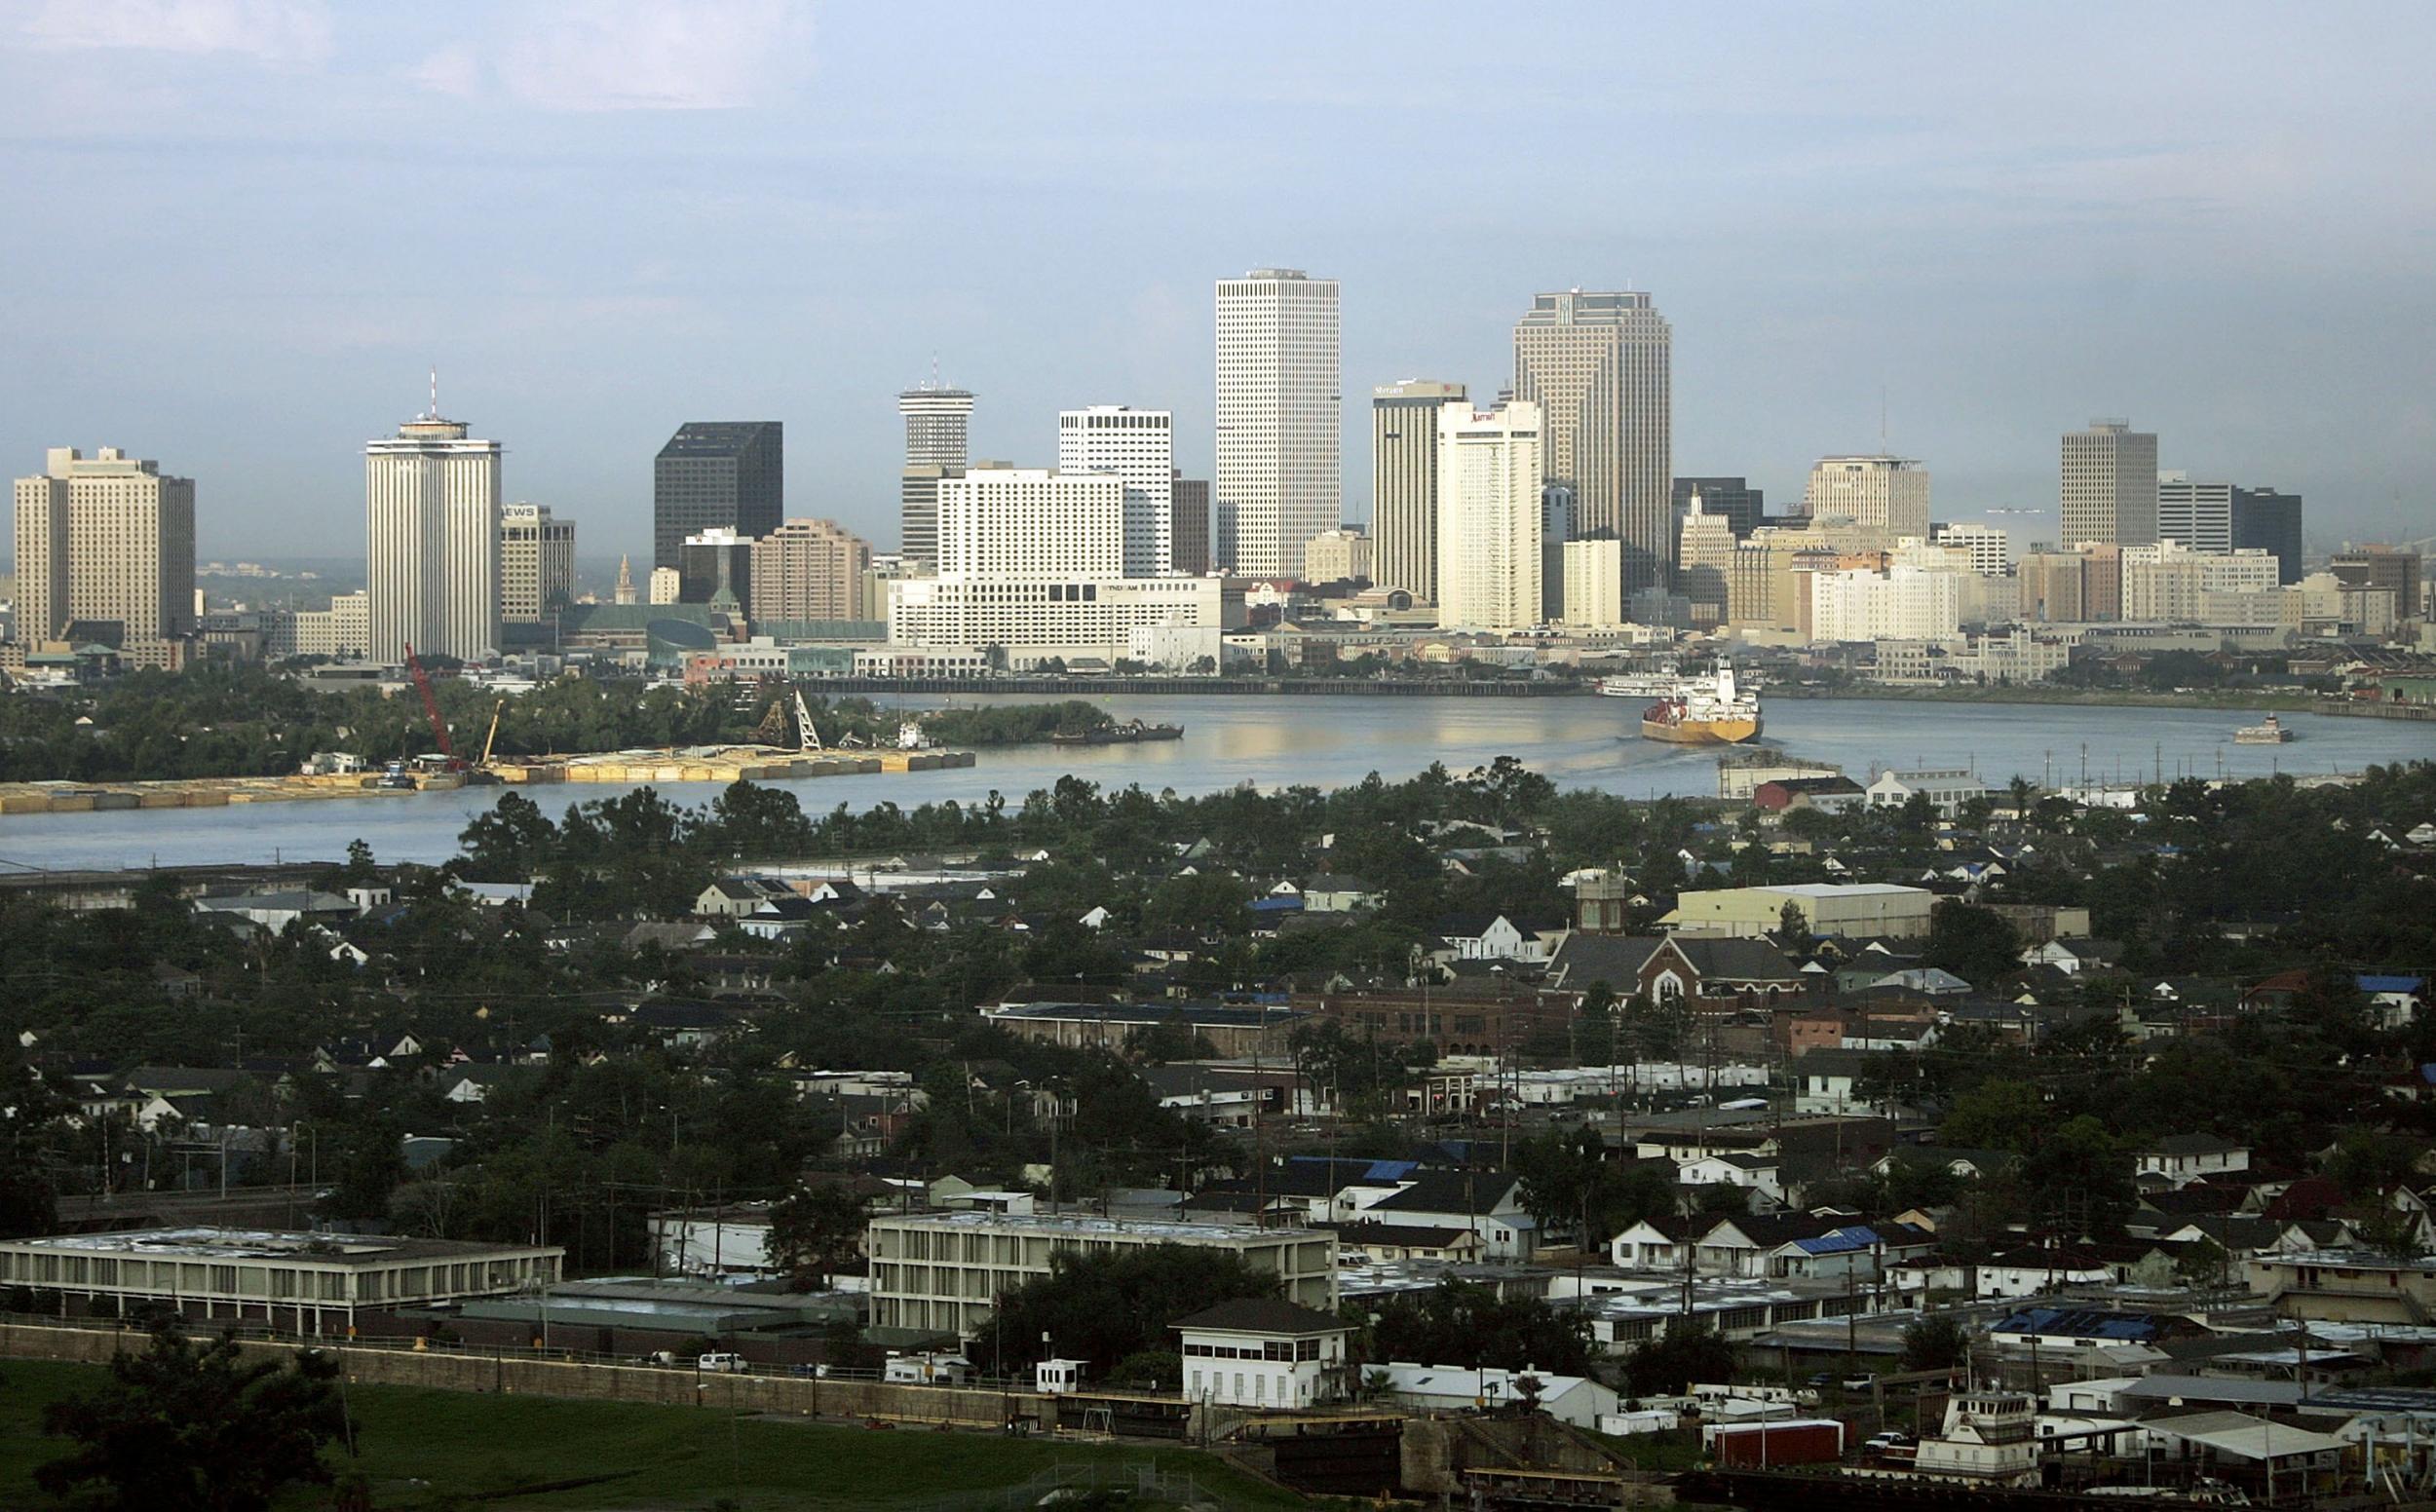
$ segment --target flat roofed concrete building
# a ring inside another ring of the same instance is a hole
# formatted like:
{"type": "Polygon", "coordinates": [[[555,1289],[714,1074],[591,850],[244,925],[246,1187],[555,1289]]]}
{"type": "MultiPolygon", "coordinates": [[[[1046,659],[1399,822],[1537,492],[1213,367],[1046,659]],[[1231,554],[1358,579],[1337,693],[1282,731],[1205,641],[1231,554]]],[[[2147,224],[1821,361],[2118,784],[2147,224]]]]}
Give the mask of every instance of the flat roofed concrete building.
{"type": "Polygon", "coordinates": [[[1337,1240],[1327,1230],[1231,1224],[1134,1221],[1077,1215],[1014,1215],[980,1212],[946,1212],[874,1218],[865,1233],[870,1261],[871,1326],[953,1333],[973,1338],[985,1327],[998,1297],[1049,1274],[1055,1255],[1093,1256],[1158,1245],[1180,1245],[1236,1254],[1252,1269],[1278,1275],[1282,1300],[1330,1312],[1337,1304],[1337,1240]]]}
{"type": "Polygon", "coordinates": [[[759,537],[778,527],[783,516],[783,433],[781,422],[685,422],[656,456],[654,477],[654,566],[679,568],[685,539],[713,528],[727,528],[746,537],[759,537]]]}
{"type": "Polygon", "coordinates": [[[1263,268],[1216,284],[1216,466],[1213,488],[1217,566],[1246,577],[1302,577],[1301,548],[1312,536],[1340,524],[1342,517],[1339,284],[1290,268],[1263,268]]]}
{"type": "Polygon", "coordinates": [[[2232,549],[2232,497],[2235,490],[2230,483],[2193,479],[2185,472],[2160,472],[2157,487],[2157,526],[2159,542],[2171,542],[2191,550],[2222,553],[2232,549]]]}
{"type": "Polygon", "coordinates": [[[1905,536],[1927,537],[1930,526],[1930,477],[1919,462],[1887,455],[1823,457],[1813,466],[1805,494],[1806,510],[1813,520],[1845,519],[1858,526],[1880,528],[1898,539],[1905,536]]]}
{"type": "Polygon", "coordinates": [[[2097,419],[2085,430],[2062,436],[2059,501],[2061,544],[2069,548],[2090,542],[2125,546],[2152,545],[2158,538],[2157,436],[2152,433],[2135,433],[2125,419],[2097,419]]]}
{"type": "Polygon", "coordinates": [[[513,1293],[556,1282],[565,1253],[561,1247],[447,1241],[406,1237],[194,1227],[0,1240],[0,1284],[59,1293],[68,1308],[85,1311],[96,1298],[112,1298],[122,1315],[133,1303],[165,1303],[196,1318],[257,1322],[307,1334],[349,1332],[357,1312],[513,1293]]]}
{"type": "Polygon", "coordinates": [[[549,507],[522,502],[506,505],[501,512],[501,619],[507,623],[530,624],[544,621],[552,609],[572,602],[574,582],[575,522],[553,518],[549,507]]]}
{"type": "Polygon", "coordinates": [[[860,621],[871,618],[865,587],[872,556],[867,543],[825,518],[789,520],[751,545],[749,615],[753,622],[860,621]]]}
{"type": "Polygon", "coordinates": [[[15,487],[16,637],[22,644],[52,639],[73,622],[115,622],[129,643],[157,643],[192,633],[196,624],[193,480],[162,473],[154,461],[133,459],[116,447],[102,447],[90,459],[74,448],[50,448],[43,474],[18,479],[15,487]]]}
{"type": "Polygon", "coordinates": [[[1374,541],[1374,582],[1380,586],[1403,589],[1432,604],[1437,599],[1438,461],[1437,411],[1450,403],[1468,407],[1466,387],[1459,383],[1410,379],[1374,388],[1372,407],[1372,498],[1371,530],[1374,541]]]}
{"type": "Polygon", "coordinates": [[[1647,586],[1671,585],[1677,546],[1671,472],[1671,329],[1646,291],[1589,292],[1577,289],[1539,294],[1514,328],[1514,397],[1539,404],[1543,410],[1545,481],[1572,489],[1574,539],[1615,538],[1624,542],[1626,595],[1647,586]]]}
{"type": "Polygon", "coordinates": [[[1319,533],[1305,544],[1305,580],[1315,585],[1358,581],[1366,584],[1372,581],[1374,562],[1373,544],[1358,526],[1349,526],[1319,533]]]}
{"type": "Polygon", "coordinates": [[[1663,927],[1684,932],[1754,937],[1779,929],[1788,904],[1798,910],[1812,933],[1925,937],[1936,895],[1925,888],[1886,884],[1804,884],[1719,889],[1688,889],[1678,893],[1677,908],[1659,920],[1663,927]]]}

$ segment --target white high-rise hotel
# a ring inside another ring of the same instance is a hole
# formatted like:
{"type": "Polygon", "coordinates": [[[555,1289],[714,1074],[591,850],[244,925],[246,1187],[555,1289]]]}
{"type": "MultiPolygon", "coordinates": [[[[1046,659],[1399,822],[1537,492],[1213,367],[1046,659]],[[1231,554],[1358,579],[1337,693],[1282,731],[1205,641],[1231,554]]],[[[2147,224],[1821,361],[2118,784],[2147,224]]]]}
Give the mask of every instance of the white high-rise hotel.
{"type": "Polygon", "coordinates": [[[1339,284],[1335,280],[1313,280],[1299,270],[1269,268],[1216,284],[1216,463],[1213,493],[1217,565],[1253,577],[1300,577],[1304,542],[1341,523],[1341,412],[1339,284]]]}
{"type": "Polygon", "coordinates": [[[1205,655],[1217,656],[1221,583],[1213,577],[1125,577],[1125,480],[1114,474],[981,465],[940,482],[936,575],[900,578],[889,584],[889,640],[894,645],[986,653],[1010,670],[1025,670],[1048,659],[1089,657],[1112,662],[1129,655],[1135,630],[1193,628],[1209,631],[1205,655]]]}
{"type": "Polygon", "coordinates": [[[432,410],[401,425],[396,436],[373,439],[366,444],[368,658],[397,663],[410,643],[418,653],[474,660],[496,652],[500,641],[501,446],[496,441],[469,438],[468,425],[438,416],[436,390],[432,410]]]}
{"type": "Polygon", "coordinates": [[[1127,577],[1151,577],[1168,571],[1172,563],[1172,494],[1174,478],[1171,413],[1164,411],[1140,410],[1122,405],[1100,405],[1060,412],[1057,466],[1061,472],[1102,472],[1119,476],[1123,489],[1123,572],[1127,577]]]}
{"type": "Polygon", "coordinates": [[[1443,403],[1437,411],[1437,570],[1440,624],[1450,627],[1501,631],[1525,628],[1542,620],[1542,409],[1529,401],[1511,401],[1491,411],[1474,412],[1467,402],[1443,403]]]}

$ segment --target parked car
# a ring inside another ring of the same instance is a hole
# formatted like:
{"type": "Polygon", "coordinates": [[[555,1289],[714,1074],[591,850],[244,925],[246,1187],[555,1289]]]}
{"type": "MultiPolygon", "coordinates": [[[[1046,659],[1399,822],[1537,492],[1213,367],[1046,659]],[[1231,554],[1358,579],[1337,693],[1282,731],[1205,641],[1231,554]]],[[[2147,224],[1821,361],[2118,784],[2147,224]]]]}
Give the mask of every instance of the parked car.
{"type": "Polygon", "coordinates": [[[749,1365],[741,1354],[730,1352],[712,1352],[700,1355],[696,1368],[703,1373],[748,1373],[749,1365]]]}

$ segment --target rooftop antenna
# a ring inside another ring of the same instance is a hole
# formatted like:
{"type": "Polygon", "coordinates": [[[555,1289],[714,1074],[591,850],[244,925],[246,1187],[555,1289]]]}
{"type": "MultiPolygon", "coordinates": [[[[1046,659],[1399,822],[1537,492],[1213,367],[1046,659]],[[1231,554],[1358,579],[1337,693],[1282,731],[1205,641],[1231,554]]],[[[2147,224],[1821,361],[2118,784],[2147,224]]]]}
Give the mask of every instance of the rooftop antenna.
{"type": "Polygon", "coordinates": [[[1888,413],[1887,400],[1887,390],[1885,384],[1882,382],[1882,401],[1881,437],[1882,455],[1890,456],[1887,433],[1888,429],[1887,418],[1888,413]]]}
{"type": "Polygon", "coordinates": [[[430,407],[428,413],[431,418],[436,419],[439,417],[437,396],[437,369],[435,363],[430,370],[430,407]]]}

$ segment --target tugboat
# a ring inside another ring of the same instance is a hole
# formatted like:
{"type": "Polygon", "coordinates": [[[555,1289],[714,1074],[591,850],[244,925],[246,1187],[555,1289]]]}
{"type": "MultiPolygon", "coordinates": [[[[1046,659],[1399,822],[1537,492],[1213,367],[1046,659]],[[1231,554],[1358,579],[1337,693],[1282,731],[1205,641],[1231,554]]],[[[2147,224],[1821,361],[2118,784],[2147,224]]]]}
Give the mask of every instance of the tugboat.
{"type": "Polygon", "coordinates": [[[2288,742],[2294,738],[2294,732],[2281,724],[2277,716],[2269,712],[2261,724],[2237,728],[2232,737],[2235,743],[2250,744],[2278,744],[2288,742]]]}
{"type": "Polygon", "coordinates": [[[1957,1390],[1949,1399],[1940,1432],[1922,1440],[1905,1464],[1898,1451],[1878,1464],[1807,1470],[1725,1467],[1688,1472],[1674,1483],[1679,1498],[1723,1503],[1759,1512],[1804,1512],[1822,1507],[1992,1512],[2117,1512],[2132,1507],[2163,1512],[2240,1503],[2240,1493],[2212,1481],[2186,1487],[2091,1487],[2077,1491],[2044,1489],[2036,1399],[2026,1392],[1972,1387],[1957,1390]]]}
{"type": "Polygon", "coordinates": [[[1682,744],[1736,744],[1756,738],[1764,727],[1757,694],[1738,687],[1732,665],[1721,662],[1712,677],[1678,681],[1671,690],[1644,709],[1640,728],[1643,738],[1682,744]]]}

